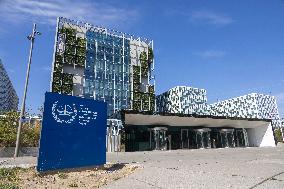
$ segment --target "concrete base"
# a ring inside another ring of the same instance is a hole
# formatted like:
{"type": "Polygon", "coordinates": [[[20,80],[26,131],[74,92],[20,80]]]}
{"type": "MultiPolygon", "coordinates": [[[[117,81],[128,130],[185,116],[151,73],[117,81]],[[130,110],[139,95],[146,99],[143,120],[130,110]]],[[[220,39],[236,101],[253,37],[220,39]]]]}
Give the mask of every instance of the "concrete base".
{"type": "Polygon", "coordinates": [[[260,126],[255,128],[251,128],[247,129],[249,144],[249,146],[256,147],[276,147],[275,142],[272,127],[272,125],[270,124],[266,126],[260,126]]]}
{"type": "MultiPolygon", "coordinates": [[[[38,155],[38,147],[22,147],[24,148],[20,148],[19,155],[20,156],[30,156],[37,157],[38,155]]],[[[16,147],[3,147],[1,148],[0,149],[0,157],[12,157],[14,156],[15,148],[16,147]]]]}

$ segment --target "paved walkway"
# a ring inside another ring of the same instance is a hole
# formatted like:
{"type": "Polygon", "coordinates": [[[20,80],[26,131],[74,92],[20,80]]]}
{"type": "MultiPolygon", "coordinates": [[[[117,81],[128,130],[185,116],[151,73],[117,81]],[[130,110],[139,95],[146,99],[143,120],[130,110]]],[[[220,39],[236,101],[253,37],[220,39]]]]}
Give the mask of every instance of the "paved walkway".
{"type": "MultiPolygon", "coordinates": [[[[118,180],[104,187],[110,189],[124,189],[171,188],[250,188],[265,189],[284,188],[284,147],[277,147],[273,148],[246,148],[224,149],[192,150],[159,151],[147,152],[111,153],[107,154],[107,162],[132,163],[137,163],[143,166],[144,168],[127,177],[118,180]]],[[[9,158],[0,158],[0,167],[22,166],[23,167],[34,166],[36,163],[36,157],[22,157],[17,159],[9,158]]]]}
{"type": "Polygon", "coordinates": [[[143,165],[143,169],[125,178],[116,181],[104,187],[110,189],[119,189],[121,188],[128,189],[164,188],[211,188],[256,188],[271,189],[275,188],[280,189],[284,188],[284,147],[277,147],[273,148],[246,148],[224,149],[194,150],[183,150],[159,152],[160,151],[150,152],[120,153],[117,158],[116,153],[108,154],[108,160],[114,162],[118,160],[125,163],[137,162],[143,165]]]}

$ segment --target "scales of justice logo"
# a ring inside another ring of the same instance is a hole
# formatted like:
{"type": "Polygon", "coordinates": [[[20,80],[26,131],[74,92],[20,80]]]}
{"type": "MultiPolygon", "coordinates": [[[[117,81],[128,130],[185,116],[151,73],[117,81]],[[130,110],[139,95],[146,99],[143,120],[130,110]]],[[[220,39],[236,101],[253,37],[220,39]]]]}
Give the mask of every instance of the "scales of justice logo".
{"type": "Polygon", "coordinates": [[[52,114],[55,121],[59,123],[70,124],[74,122],[77,118],[79,124],[82,125],[86,125],[92,121],[92,120],[96,120],[98,113],[91,110],[87,107],[83,105],[77,105],[73,103],[71,104],[65,104],[58,102],[60,101],[55,101],[52,106],[52,114]]]}

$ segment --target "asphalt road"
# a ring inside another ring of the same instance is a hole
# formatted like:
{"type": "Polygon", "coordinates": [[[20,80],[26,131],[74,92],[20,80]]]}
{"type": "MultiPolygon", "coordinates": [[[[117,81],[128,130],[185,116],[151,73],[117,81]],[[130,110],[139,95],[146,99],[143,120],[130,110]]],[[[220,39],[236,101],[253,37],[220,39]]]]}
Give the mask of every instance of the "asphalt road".
{"type": "Polygon", "coordinates": [[[245,148],[223,149],[195,150],[187,150],[143,152],[127,153],[119,153],[118,156],[114,153],[108,154],[108,161],[114,162],[118,161],[121,163],[137,163],[142,164],[144,168],[125,178],[116,181],[104,187],[110,189],[123,189],[170,188],[219,188],[242,188],[271,189],[275,188],[280,189],[284,189],[284,147],[276,147],[274,148],[245,148]]]}
{"type": "MultiPolygon", "coordinates": [[[[148,152],[109,153],[107,153],[107,161],[115,163],[137,163],[144,167],[144,168],[124,178],[120,179],[105,186],[102,188],[115,189],[134,189],[161,188],[166,189],[171,188],[219,188],[246,188],[250,189],[255,188],[271,189],[275,188],[284,189],[284,147],[276,147],[274,148],[243,148],[221,149],[191,150],[158,151],[148,152]]],[[[36,157],[21,157],[19,158],[0,158],[0,167],[11,167],[16,166],[25,167],[34,166],[36,163],[36,157]]]]}

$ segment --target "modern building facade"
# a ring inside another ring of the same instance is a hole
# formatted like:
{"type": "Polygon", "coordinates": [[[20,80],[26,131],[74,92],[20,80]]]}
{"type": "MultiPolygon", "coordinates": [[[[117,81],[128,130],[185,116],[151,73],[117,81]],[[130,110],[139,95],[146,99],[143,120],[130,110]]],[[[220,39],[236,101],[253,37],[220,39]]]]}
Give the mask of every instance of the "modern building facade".
{"type": "Polygon", "coordinates": [[[209,107],[205,113],[216,116],[223,116],[232,117],[247,118],[266,119],[270,119],[272,120],[272,124],[274,128],[280,128],[281,126],[281,120],[280,118],[276,101],[276,98],[273,96],[255,93],[251,93],[253,94],[250,94],[226,100],[212,104],[209,107]]]}
{"type": "Polygon", "coordinates": [[[109,118],[117,118],[117,113],[122,109],[130,109],[140,111],[154,111],[155,107],[155,93],[154,68],[153,41],[148,39],[136,38],[133,36],[105,28],[92,25],[63,18],[58,18],[57,29],[55,43],[53,67],[51,87],[51,91],[71,95],[98,100],[106,101],[108,105],[108,114],[109,118]]]}
{"type": "Polygon", "coordinates": [[[184,86],[177,86],[155,97],[155,86],[153,40],[138,38],[131,35],[81,22],[71,20],[59,17],[57,24],[51,85],[51,91],[86,98],[105,101],[108,105],[107,151],[119,151],[123,145],[126,151],[157,150],[203,148],[243,147],[252,146],[276,146],[273,134],[273,128],[280,126],[280,121],[275,97],[255,93],[212,104],[207,103],[206,90],[184,86]]]}
{"type": "Polygon", "coordinates": [[[19,110],[18,109],[18,104],[19,100],[15,90],[3,65],[0,58],[0,112],[15,111],[19,110]]]}
{"type": "Polygon", "coordinates": [[[206,108],[207,104],[207,100],[206,91],[205,89],[201,89],[183,86],[177,86],[160,95],[159,94],[156,98],[157,108],[157,112],[175,113],[186,114],[192,114],[197,113],[206,108]]]}
{"type": "MultiPolygon", "coordinates": [[[[126,126],[130,147],[129,151],[133,151],[148,148],[169,148],[159,142],[143,148],[141,143],[136,144],[137,139],[136,133],[141,136],[143,132],[144,138],[139,141],[156,140],[158,135],[163,141],[171,139],[171,149],[188,148],[204,148],[254,146],[275,146],[275,142],[273,133],[273,129],[281,126],[278,110],[275,97],[261,94],[254,93],[247,95],[211,104],[207,104],[206,90],[196,88],[181,86],[177,86],[156,97],[157,113],[156,117],[149,118],[154,124],[141,125],[136,127],[130,126],[126,126]],[[176,121],[163,121],[171,118],[176,121]],[[152,136],[147,137],[147,133],[152,136]],[[135,141],[131,140],[131,138],[135,138],[135,141]]],[[[127,119],[134,124],[141,120],[133,115],[127,119]]]]}

